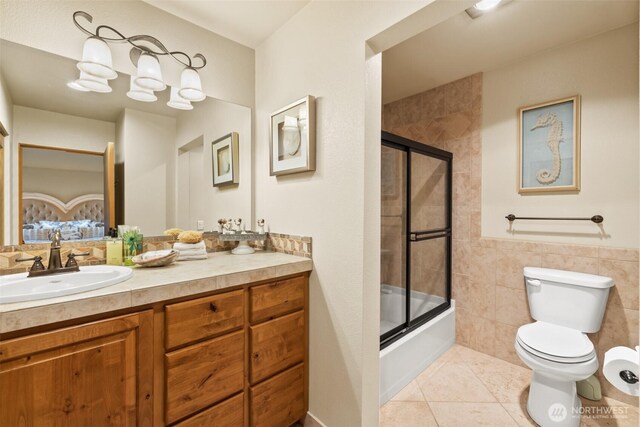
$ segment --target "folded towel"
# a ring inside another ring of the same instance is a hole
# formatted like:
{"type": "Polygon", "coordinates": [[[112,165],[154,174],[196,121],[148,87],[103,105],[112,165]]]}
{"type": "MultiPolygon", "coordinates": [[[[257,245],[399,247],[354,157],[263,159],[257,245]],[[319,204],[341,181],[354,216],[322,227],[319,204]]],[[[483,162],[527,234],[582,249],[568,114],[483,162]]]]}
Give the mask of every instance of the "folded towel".
{"type": "Polygon", "coordinates": [[[206,249],[206,246],[204,241],[200,241],[200,242],[192,244],[178,242],[174,243],[173,248],[179,251],[187,250],[200,249],[206,249]]]}
{"type": "Polygon", "coordinates": [[[199,255],[182,255],[182,252],[177,259],[177,261],[196,260],[207,259],[208,257],[206,253],[199,255]]]}
{"type": "Polygon", "coordinates": [[[179,250],[177,251],[182,255],[192,256],[193,255],[201,255],[205,254],[206,256],[207,252],[206,249],[193,249],[191,250],[179,250]]]}

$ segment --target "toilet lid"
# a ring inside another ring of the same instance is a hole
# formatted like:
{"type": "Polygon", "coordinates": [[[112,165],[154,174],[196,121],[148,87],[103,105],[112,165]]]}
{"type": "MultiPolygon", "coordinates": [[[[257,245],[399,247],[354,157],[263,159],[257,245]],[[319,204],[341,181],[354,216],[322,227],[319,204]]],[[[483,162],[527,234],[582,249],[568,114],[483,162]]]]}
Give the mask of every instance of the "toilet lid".
{"type": "Polygon", "coordinates": [[[589,360],[594,354],[594,348],[593,344],[585,334],[576,330],[543,322],[538,321],[518,328],[517,339],[526,349],[539,356],[550,360],[567,363],[576,363],[582,361],[589,360]]]}

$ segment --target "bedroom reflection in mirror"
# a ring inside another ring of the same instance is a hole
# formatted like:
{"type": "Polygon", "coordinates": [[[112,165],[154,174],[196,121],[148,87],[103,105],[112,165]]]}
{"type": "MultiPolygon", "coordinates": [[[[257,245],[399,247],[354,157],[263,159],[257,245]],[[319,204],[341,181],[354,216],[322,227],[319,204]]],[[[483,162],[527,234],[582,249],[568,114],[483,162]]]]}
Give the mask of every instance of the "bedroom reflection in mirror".
{"type": "Polygon", "coordinates": [[[20,205],[19,234],[21,242],[29,244],[49,242],[51,233],[60,228],[63,241],[94,240],[102,240],[108,227],[114,227],[114,151],[113,143],[109,143],[105,152],[97,152],[22,144],[19,145],[19,199],[20,205]]]}

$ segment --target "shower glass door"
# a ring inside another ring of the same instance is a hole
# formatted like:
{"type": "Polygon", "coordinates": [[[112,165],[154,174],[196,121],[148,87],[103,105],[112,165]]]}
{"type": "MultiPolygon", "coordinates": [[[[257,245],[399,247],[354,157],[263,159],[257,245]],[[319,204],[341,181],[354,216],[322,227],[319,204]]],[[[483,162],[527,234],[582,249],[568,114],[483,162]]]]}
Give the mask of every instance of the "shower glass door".
{"type": "Polygon", "coordinates": [[[387,133],[382,132],[382,163],[381,273],[381,348],[389,344],[450,307],[451,289],[451,211],[452,153],[387,133]]]}

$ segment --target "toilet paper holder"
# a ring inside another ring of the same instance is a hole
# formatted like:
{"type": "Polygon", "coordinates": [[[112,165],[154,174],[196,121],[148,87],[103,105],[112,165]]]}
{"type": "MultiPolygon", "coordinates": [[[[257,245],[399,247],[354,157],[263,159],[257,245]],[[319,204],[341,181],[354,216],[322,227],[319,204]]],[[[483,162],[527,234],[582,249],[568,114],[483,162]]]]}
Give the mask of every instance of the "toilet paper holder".
{"type": "Polygon", "coordinates": [[[619,375],[622,380],[629,384],[633,384],[638,383],[639,380],[637,375],[635,375],[632,371],[628,370],[624,370],[619,372],[619,375]]]}

